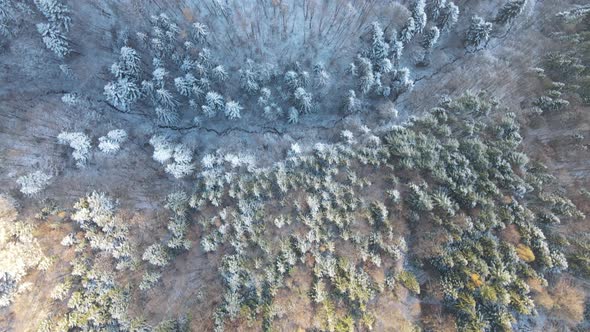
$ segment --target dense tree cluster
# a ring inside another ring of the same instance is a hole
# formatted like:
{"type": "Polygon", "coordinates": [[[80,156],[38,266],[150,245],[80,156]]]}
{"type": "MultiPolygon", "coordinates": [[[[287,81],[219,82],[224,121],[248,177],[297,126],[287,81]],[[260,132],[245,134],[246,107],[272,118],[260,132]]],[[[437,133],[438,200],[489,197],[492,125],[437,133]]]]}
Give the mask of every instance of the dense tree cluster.
{"type": "Polygon", "coordinates": [[[7,196],[0,195],[0,308],[10,305],[16,295],[26,291],[31,288],[32,284],[23,282],[23,278],[28,274],[30,270],[36,268],[41,270],[48,268],[48,258],[45,257],[37,240],[33,235],[34,230],[34,226],[30,223],[22,221],[17,221],[18,213],[15,207],[14,200],[7,196]]]}
{"type": "Polygon", "coordinates": [[[79,200],[74,207],[77,211],[72,215],[72,219],[77,222],[84,233],[84,237],[91,249],[107,252],[117,261],[116,269],[135,268],[137,259],[133,254],[131,244],[128,239],[128,227],[122,219],[115,214],[116,203],[110,198],[103,193],[94,192],[86,197],[79,200]]]}
{"type": "MultiPolygon", "coordinates": [[[[334,79],[328,67],[322,61],[307,69],[301,62],[281,63],[259,63],[247,58],[236,72],[228,71],[218,58],[216,44],[209,41],[214,37],[210,28],[202,22],[194,22],[187,26],[182,22],[176,22],[165,14],[151,16],[152,28],[150,32],[138,32],[135,37],[138,44],[143,47],[140,52],[133,50],[133,63],[140,65],[138,54],[142,53],[147,58],[152,58],[151,66],[141,65],[130,75],[123,54],[119,61],[112,66],[111,71],[118,79],[105,85],[105,94],[108,102],[122,110],[128,110],[133,103],[147,103],[153,107],[155,116],[162,125],[175,125],[184,118],[187,112],[200,124],[202,118],[211,118],[223,113],[227,119],[234,120],[242,118],[245,113],[260,109],[263,116],[271,121],[282,118],[291,123],[298,123],[302,115],[318,110],[317,106],[323,96],[334,93],[349,101],[353,101],[345,90],[341,92],[333,86],[334,79]],[[239,81],[239,87],[244,93],[236,94],[228,84],[233,81],[239,81]],[[151,73],[151,78],[140,78],[140,73],[151,73]]],[[[424,0],[418,0],[411,7],[411,16],[400,32],[394,31],[386,35],[379,21],[370,24],[370,44],[368,48],[361,50],[349,68],[359,101],[345,107],[350,112],[357,112],[362,99],[379,96],[394,99],[413,87],[409,69],[400,65],[403,49],[417,36],[422,36],[419,43],[425,50],[425,59],[430,55],[442,32],[447,32],[458,22],[459,8],[452,2],[441,1],[427,4],[424,0]]],[[[127,40],[124,50],[132,50],[133,40],[127,40]]]]}
{"type": "MultiPolygon", "coordinates": [[[[220,152],[204,157],[195,192],[191,197],[181,192],[170,194],[167,205],[174,213],[168,228],[170,238],[147,248],[143,258],[156,267],[167,265],[180,248],[188,248],[185,238],[189,210],[200,211],[199,224],[202,229],[201,246],[205,252],[221,251],[224,255],[220,270],[226,289],[224,299],[215,316],[216,330],[222,331],[226,320],[252,319],[261,315],[263,328],[269,328],[282,310],[274,301],[279,289],[286,287],[285,279],[309,257],[313,257],[313,283],[309,295],[323,316],[314,326],[332,331],[340,324],[357,323],[370,327],[374,321],[369,302],[388,287],[403,286],[416,295],[423,292],[414,273],[420,267],[409,262],[416,259],[437,269],[444,292],[443,301],[456,316],[461,330],[510,329],[516,313],[527,315],[536,313],[525,281],[532,277],[543,281],[545,272],[565,270],[568,264],[560,246],[548,240],[546,225],[568,218],[584,218],[569,199],[553,189],[545,174],[517,149],[522,139],[513,113],[500,114],[493,100],[469,94],[456,100],[447,101],[424,117],[414,118],[404,127],[396,127],[376,139],[359,137],[360,142],[371,141],[375,144],[360,144],[351,132],[343,133],[344,143],[332,145],[317,143],[311,155],[292,154],[287,160],[269,168],[257,169],[251,160],[220,152]],[[414,255],[408,251],[403,234],[398,233],[395,220],[400,218],[416,223],[440,227],[446,239],[427,254],[414,255]],[[371,186],[372,178],[358,175],[363,167],[371,171],[362,174],[390,172],[404,179],[382,194],[386,201],[366,201],[362,192],[379,190],[371,186]],[[498,236],[508,226],[515,226],[520,236],[519,243],[509,242],[498,236]],[[381,286],[367,271],[382,269],[389,276],[381,286]],[[356,255],[339,251],[348,242],[356,248],[356,255]],[[341,317],[335,310],[336,304],[347,313],[341,317]],[[399,259],[405,268],[399,271],[399,259]]],[[[144,276],[144,285],[157,282],[158,275],[151,272],[144,276]]]]}
{"type": "Polygon", "coordinates": [[[541,64],[543,68],[542,76],[548,80],[549,90],[537,102],[538,106],[545,111],[559,111],[568,106],[569,101],[561,95],[565,92],[576,94],[583,104],[590,105],[590,54],[588,50],[590,46],[590,11],[581,9],[558,13],[558,25],[563,26],[560,30],[565,32],[555,33],[562,45],[561,50],[546,54],[541,64]]]}

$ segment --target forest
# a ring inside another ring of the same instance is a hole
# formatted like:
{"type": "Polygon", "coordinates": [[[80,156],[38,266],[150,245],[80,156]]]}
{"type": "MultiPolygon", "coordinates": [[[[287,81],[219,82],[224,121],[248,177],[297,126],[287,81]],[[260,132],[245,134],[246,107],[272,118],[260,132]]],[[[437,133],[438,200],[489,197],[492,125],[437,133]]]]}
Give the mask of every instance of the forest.
{"type": "Polygon", "coordinates": [[[128,331],[132,332],[243,331],[351,332],[356,331],[446,332],[507,331],[590,331],[590,91],[590,2],[579,0],[0,0],[0,331],[128,331]]]}

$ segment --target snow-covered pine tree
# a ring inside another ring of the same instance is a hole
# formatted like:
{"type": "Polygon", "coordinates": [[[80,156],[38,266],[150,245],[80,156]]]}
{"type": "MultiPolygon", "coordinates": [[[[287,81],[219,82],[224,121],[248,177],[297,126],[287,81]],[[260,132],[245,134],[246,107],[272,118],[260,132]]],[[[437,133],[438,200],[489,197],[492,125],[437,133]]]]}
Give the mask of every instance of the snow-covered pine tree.
{"type": "Polygon", "coordinates": [[[429,20],[433,22],[437,22],[440,16],[441,12],[445,8],[447,0],[429,0],[426,6],[426,10],[427,14],[429,20]]]}
{"type": "Polygon", "coordinates": [[[375,79],[373,71],[373,66],[370,60],[366,58],[359,55],[357,58],[359,75],[359,87],[362,94],[368,93],[375,84],[375,79]]]}
{"type": "Polygon", "coordinates": [[[393,63],[396,67],[399,62],[403,53],[403,49],[404,45],[402,41],[400,41],[398,35],[397,31],[394,31],[392,35],[391,42],[390,40],[391,57],[392,65],[393,63]]]}
{"type": "Polygon", "coordinates": [[[379,65],[380,71],[380,73],[385,74],[387,74],[393,71],[394,67],[390,59],[386,58],[384,59],[383,59],[379,65]]]}
{"type": "MultiPolygon", "coordinates": [[[[138,79],[140,74],[140,70],[141,60],[136,50],[132,48],[127,46],[123,46],[120,51],[120,55],[118,64],[122,75],[133,78],[138,79]]],[[[117,78],[121,78],[118,75],[117,78]]]]}
{"type": "Polygon", "coordinates": [[[155,135],[150,138],[149,143],[155,149],[153,153],[152,158],[160,163],[164,164],[165,163],[172,158],[174,151],[174,145],[170,144],[168,140],[165,136],[159,135],[155,135]]]}
{"type": "Polygon", "coordinates": [[[174,83],[177,90],[182,96],[191,97],[195,91],[194,89],[195,83],[196,85],[197,80],[192,74],[188,73],[183,77],[178,77],[174,79],[174,83]]]}
{"type": "Polygon", "coordinates": [[[331,78],[329,73],[327,72],[323,63],[319,63],[319,64],[314,65],[314,71],[313,69],[315,85],[320,88],[327,86],[330,81],[331,78]]]}
{"type": "Polygon", "coordinates": [[[14,14],[14,8],[12,2],[12,0],[0,0],[0,20],[2,19],[6,19],[13,18],[14,14]]]}
{"type": "Polygon", "coordinates": [[[66,144],[74,149],[73,157],[76,162],[77,167],[84,167],[88,158],[90,152],[91,146],[91,142],[87,135],[81,132],[62,132],[57,136],[59,144],[66,144]]]}
{"type": "Polygon", "coordinates": [[[309,86],[311,81],[309,72],[305,71],[299,71],[299,75],[300,87],[304,87],[305,88],[309,86]]]}
{"type": "Polygon", "coordinates": [[[167,250],[163,245],[159,243],[155,243],[146,248],[142,256],[143,260],[148,262],[153,265],[162,267],[167,265],[170,260],[170,255],[167,250]]]}
{"type": "Polygon", "coordinates": [[[347,66],[346,73],[349,74],[354,77],[357,76],[358,76],[358,68],[354,62],[352,62],[347,66]]]}
{"type": "Polygon", "coordinates": [[[116,81],[110,82],[104,87],[104,93],[108,101],[114,105],[124,111],[128,111],[130,109],[130,105],[140,98],[140,94],[141,96],[140,90],[136,83],[132,82],[127,78],[123,78],[116,81]]]}
{"type": "Polygon", "coordinates": [[[299,111],[294,107],[290,107],[288,111],[288,122],[291,124],[297,124],[299,121],[299,111]]]}
{"type": "Polygon", "coordinates": [[[178,122],[180,118],[180,116],[177,111],[173,108],[164,107],[156,106],[154,110],[159,122],[165,125],[169,125],[174,124],[178,122]]]}
{"type": "Polygon", "coordinates": [[[301,86],[301,83],[299,79],[299,76],[296,71],[290,70],[286,72],[284,76],[284,80],[289,89],[294,90],[301,86]]]}
{"type": "Polygon", "coordinates": [[[70,106],[74,106],[78,105],[82,103],[82,101],[79,96],[75,93],[67,93],[63,95],[61,99],[63,103],[68,105],[70,106]]]}
{"type": "Polygon", "coordinates": [[[195,167],[194,163],[171,163],[166,166],[165,171],[173,176],[177,179],[181,179],[182,178],[190,175],[195,171],[195,167]]]}
{"type": "Polygon", "coordinates": [[[201,23],[197,22],[196,22],[192,24],[192,37],[197,43],[201,43],[205,42],[209,33],[207,26],[201,23]]]}
{"type": "Polygon", "coordinates": [[[362,110],[362,104],[361,100],[356,97],[356,94],[354,90],[349,90],[345,100],[345,106],[348,113],[354,113],[358,112],[362,110]]]}
{"type": "Polygon", "coordinates": [[[313,98],[311,93],[307,92],[304,88],[300,87],[295,90],[294,94],[294,98],[296,102],[298,107],[305,113],[309,113],[312,111],[313,105],[313,98]]]}
{"type": "Polygon", "coordinates": [[[399,95],[403,93],[412,89],[414,85],[414,81],[410,79],[410,70],[405,67],[396,71],[395,75],[395,79],[392,86],[392,90],[399,95]]]}
{"type": "Polygon", "coordinates": [[[465,45],[472,48],[477,49],[481,44],[485,43],[489,40],[492,29],[492,22],[487,22],[482,18],[476,15],[471,18],[471,22],[465,38],[465,45]]]}
{"type": "Polygon", "coordinates": [[[240,69],[239,73],[240,75],[240,82],[241,86],[247,93],[252,94],[256,93],[260,88],[258,81],[257,73],[249,68],[245,68],[247,69],[240,69]]]}
{"type": "Polygon", "coordinates": [[[243,109],[238,102],[229,100],[231,101],[226,102],[224,112],[227,118],[231,119],[231,120],[240,118],[241,116],[241,110],[243,109]]]}
{"type": "Polygon", "coordinates": [[[163,87],[158,89],[155,92],[155,99],[157,103],[160,107],[168,109],[172,109],[176,107],[178,103],[177,102],[174,98],[173,94],[165,88],[163,87]]]}
{"type": "Polygon", "coordinates": [[[219,82],[223,82],[226,81],[229,77],[229,76],[223,65],[218,65],[211,70],[211,77],[215,80],[219,82]]]}
{"type": "Polygon", "coordinates": [[[431,27],[425,31],[421,45],[426,51],[430,51],[437,42],[439,38],[440,34],[438,27],[434,26],[431,27]]]}
{"type": "Polygon", "coordinates": [[[202,106],[203,111],[206,115],[211,117],[215,115],[219,111],[223,111],[225,108],[225,104],[224,99],[221,95],[214,91],[211,91],[206,94],[205,99],[206,105],[202,106]]]}
{"type": "Polygon", "coordinates": [[[416,32],[421,34],[423,30],[426,26],[427,20],[427,15],[425,11],[426,3],[425,5],[425,0],[417,0],[414,4],[411,9],[411,15],[414,20],[415,24],[416,32]]]}
{"type": "Polygon", "coordinates": [[[172,175],[177,179],[179,179],[192,174],[195,169],[195,165],[193,162],[193,151],[186,146],[182,144],[177,144],[174,148],[173,154],[172,156],[173,162],[167,165],[165,169],[166,172],[172,175]]]}
{"type": "Polygon", "coordinates": [[[460,12],[459,7],[452,2],[448,2],[441,12],[438,21],[438,26],[441,32],[448,32],[455,26],[458,21],[459,16],[460,12]]]}
{"type": "Polygon", "coordinates": [[[47,18],[49,22],[62,29],[68,32],[71,24],[71,17],[69,16],[70,12],[69,8],[58,0],[35,0],[34,2],[36,6],[43,15],[47,18]]]}
{"type": "Polygon", "coordinates": [[[124,130],[120,129],[116,129],[108,132],[106,136],[99,137],[99,143],[98,148],[103,152],[109,154],[114,154],[120,150],[120,144],[127,140],[127,134],[124,130]]]}
{"type": "Polygon", "coordinates": [[[48,186],[52,177],[52,176],[41,171],[35,171],[35,172],[22,176],[17,179],[17,184],[19,184],[21,193],[27,196],[32,196],[38,194],[48,186]]]}
{"type": "Polygon", "coordinates": [[[77,77],[71,67],[66,64],[61,64],[59,67],[63,74],[69,79],[74,79],[77,77]]]}
{"type": "MultiPolygon", "coordinates": [[[[127,112],[132,104],[141,97],[141,92],[137,83],[141,73],[141,60],[136,50],[127,46],[123,46],[120,51],[120,55],[118,61],[112,65],[110,69],[112,74],[117,78],[117,81],[110,81],[104,88],[104,93],[108,101],[117,107],[127,112]]],[[[153,93],[153,90],[148,92],[146,88],[146,92],[153,93]]]]}
{"type": "Polygon", "coordinates": [[[265,106],[270,103],[271,94],[271,90],[269,88],[265,87],[264,87],[260,89],[260,95],[258,99],[258,104],[261,106],[265,106]]]}
{"type": "Polygon", "coordinates": [[[160,87],[164,87],[166,77],[170,74],[169,73],[166,69],[161,66],[158,66],[152,73],[153,80],[156,85],[160,87]]]}
{"type": "Polygon", "coordinates": [[[379,66],[380,62],[387,57],[389,52],[389,44],[385,40],[383,31],[380,24],[377,22],[373,22],[371,25],[371,46],[370,57],[373,62],[373,64],[379,66]]]}
{"type": "Polygon", "coordinates": [[[15,21],[17,17],[17,12],[19,9],[12,0],[0,0],[0,35],[7,39],[13,36],[13,28],[16,26],[15,21]]]}
{"type": "Polygon", "coordinates": [[[40,23],[36,26],[38,31],[41,35],[43,41],[47,49],[51,50],[59,59],[63,58],[71,53],[70,45],[65,35],[56,27],[51,24],[45,23],[40,23]]]}
{"type": "Polygon", "coordinates": [[[405,25],[404,25],[399,33],[399,41],[403,43],[405,45],[409,43],[413,38],[417,32],[417,28],[415,20],[413,17],[409,17],[405,25]]]}
{"type": "Polygon", "coordinates": [[[494,22],[502,25],[506,24],[510,22],[517,16],[522,13],[523,9],[526,4],[527,0],[510,0],[503,5],[497,14],[495,18],[494,22]]]}

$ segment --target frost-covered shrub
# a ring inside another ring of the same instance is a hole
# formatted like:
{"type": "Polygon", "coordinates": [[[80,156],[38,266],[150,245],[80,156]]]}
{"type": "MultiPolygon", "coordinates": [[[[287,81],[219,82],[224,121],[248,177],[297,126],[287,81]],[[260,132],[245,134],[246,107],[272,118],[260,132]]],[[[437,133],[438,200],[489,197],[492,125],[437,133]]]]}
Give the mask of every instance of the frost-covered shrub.
{"type": "Polygon", "coordinates": [[[69,247],[77,243],[77,241],[74,233],[70,233],[64,237],[60,243],[63,246],[69,247]]]}
{"type": "Polygon", "coordinates": [[[63,132],[58,135],[58,143],[68,145],[74,150],[73,157],[76,162],[77,167],[84,167],[87,161],[90,151],[91,147],[91,143],[89,138],[84,133],[80,132],[63,132]]]}
{"type": "Polygon", "coordinates": [[[342,130],[340,134],[341,138],[345,140],[348,144],[353,144],[357,141],[354,138],[354,134],[349,130],[342,130]]]}
{"type": "Polygon", "coordinates": [[[114,154],[120,150],[120,145],[127,140],[127,134],[124,130],[120,129],[116,129],[108,132],[106,136],[99,137],[99,143],[98,148],[103,152],[109,154],[114,154]]]}
{"type": "Polygon", "coordinates": [[[73,71],[71,67],[66,64],[63,64],[59,65],[59,67],[62,72],[66,77],[70,79],[74,79],[75,77],[74,71],[73,71]]]}
{"type": "Polygon", "coordinates": [[[61,97],[62,102],[70,106],[75,106],[80,104],[82,102],[81,101],[78,95],[74,93],[66,93],[61,97]]]}
{"type": "Polygon", "coordinates": [[[52,176],[41,171],[38,171],[22,176],[17,179],[17,182],[20,186],[20,192],[28,196],[32,196],[39,193],[46,188],[49,184],[52,176]]]}
{"type": "Polygon", "coordinates": [[[556,112],[560,111],[569,106],[569,101],[562,99],[558,97],[553,97],[549,95],[539,97],[535,102],[534,100],[534,105],[540,108],[544,112],[556,112]]]}

